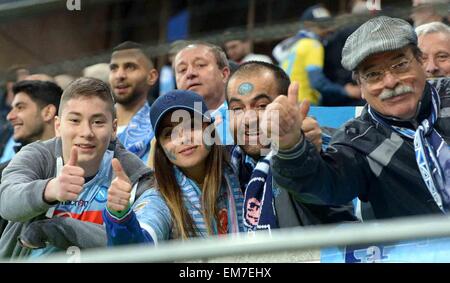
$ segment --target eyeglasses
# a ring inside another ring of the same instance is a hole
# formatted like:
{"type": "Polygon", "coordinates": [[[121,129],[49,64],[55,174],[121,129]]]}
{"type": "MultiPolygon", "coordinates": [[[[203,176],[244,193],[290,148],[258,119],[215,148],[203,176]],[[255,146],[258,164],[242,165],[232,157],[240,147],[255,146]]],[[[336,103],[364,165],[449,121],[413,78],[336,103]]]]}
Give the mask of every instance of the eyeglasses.
{"type": "Polygon", "coordinates": [[[366,73],[361,75],[360,77],[365,81],[372,84],[380,82],[384,77],[387,69],[391,74],[396,75],[400,75],[409,71],[410,70],[410,66],[413,59],[413,57],[409,58],[402,58],[399,62],[392,65],[388,67],[384,67],[384,68],[380,70],[370,71],[366,73]]]}

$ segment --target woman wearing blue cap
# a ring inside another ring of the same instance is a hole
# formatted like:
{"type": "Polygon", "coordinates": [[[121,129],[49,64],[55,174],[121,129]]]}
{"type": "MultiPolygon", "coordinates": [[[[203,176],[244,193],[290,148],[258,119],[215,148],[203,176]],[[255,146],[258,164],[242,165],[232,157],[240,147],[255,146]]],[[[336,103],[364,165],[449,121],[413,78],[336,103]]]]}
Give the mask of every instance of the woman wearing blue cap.
{"type": "Polygon", "coordinates": [[[133,190],[129,185],[127,191],[113,188],[109,190],[107,207],[103,214],[107,230],[108,245],[115,245],[147,242],[152,243],[163,240],[220,234],[243,232],[242,219],[242,207],[243,199],[238,180],[225,158],[226,154],[223,147],[214,143],[214,125],[203,98],[194,92],[176,90],[158,98],[151,107],[150,116],[156,137],[155,152],[155,186],[146,191],[135,203],[131,204],[133,190]]]}

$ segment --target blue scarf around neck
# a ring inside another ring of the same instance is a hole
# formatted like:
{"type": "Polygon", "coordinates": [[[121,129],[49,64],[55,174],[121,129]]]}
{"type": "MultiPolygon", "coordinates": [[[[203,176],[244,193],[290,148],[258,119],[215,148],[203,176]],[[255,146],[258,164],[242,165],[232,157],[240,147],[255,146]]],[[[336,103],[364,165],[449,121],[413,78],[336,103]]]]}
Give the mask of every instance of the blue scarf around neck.
{"type": "Polygon", "coordinates": [[[143,107],[134,115],[124,131],[122,133],[118,134],[118,138],[127,150],[135,154],[145,162],[148,157],[148,153],[150,148],[150,143],[154,135],[152,127],[150,120],[150,107],[146,102],[143,107]]]}

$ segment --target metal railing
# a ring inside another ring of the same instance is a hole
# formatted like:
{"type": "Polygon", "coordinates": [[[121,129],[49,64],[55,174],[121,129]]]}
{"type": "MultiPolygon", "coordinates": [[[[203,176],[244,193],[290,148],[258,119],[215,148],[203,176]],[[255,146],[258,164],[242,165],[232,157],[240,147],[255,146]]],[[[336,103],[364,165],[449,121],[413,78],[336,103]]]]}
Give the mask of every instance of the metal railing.
{"type": "MultiPolygon", "coordinates": [[[[260,232],[253,234],[242,234],[225,237],[216,236],[205,239],[196,238],[185,241],[167,241],[156,246],[146,245],[133,245],[102,249],[83,250],[80,254],[79,262],[170,262],[200,260],[210,258],[251,254],[271,253],[298,250],[347,245],[390,242],[417,239],[443,237],[450,236],[450,218],[446,216],[427,216],[423,217],[405,218],[373,222],[302,227],[272,230],[271,232],[260,232]]],[[[40,258],[38,262],[68,262],[68,254],[56,254],[45,258],[40,258]]]]}

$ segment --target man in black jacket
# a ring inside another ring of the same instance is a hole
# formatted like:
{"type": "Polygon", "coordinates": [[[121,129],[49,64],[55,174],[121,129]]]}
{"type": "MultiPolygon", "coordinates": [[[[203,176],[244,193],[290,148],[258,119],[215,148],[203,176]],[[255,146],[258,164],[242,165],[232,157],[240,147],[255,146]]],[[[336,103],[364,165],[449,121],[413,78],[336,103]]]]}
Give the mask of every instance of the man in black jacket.
{"type": "Polygon", "coordinates": [[[365,23],[349,37],[343,50],[342,63],[345,68],[353,71],[367,104],[360,117],[352,120],[343,125],[331,140],[331,145],[326,152],[319,154],[311,144],[304,139],[300,126],[308,111],[308,102],[299,106],[295,103],[294,96],[277,100],[267,107],[269,111],[282,109],[279,123],[285,126],[280,130],[280,150],[273,160],[272,168],[275,182],[281,187],[293,192],[305,201],[318,204],[342,204],[356,197],[371,204],[376,218],[387,218],[447,212],[450,206],[450,180],[444,174],[448,165],[444,156],[449,156],[450,127],[449,114],[450,100],[448,79],[442,79],[431,83],[426,81],[426,77],[421,65],[421,53],[417,46],[417,38],[412,27],[404,20],[385,17],[377,17],[365,23]]]}

